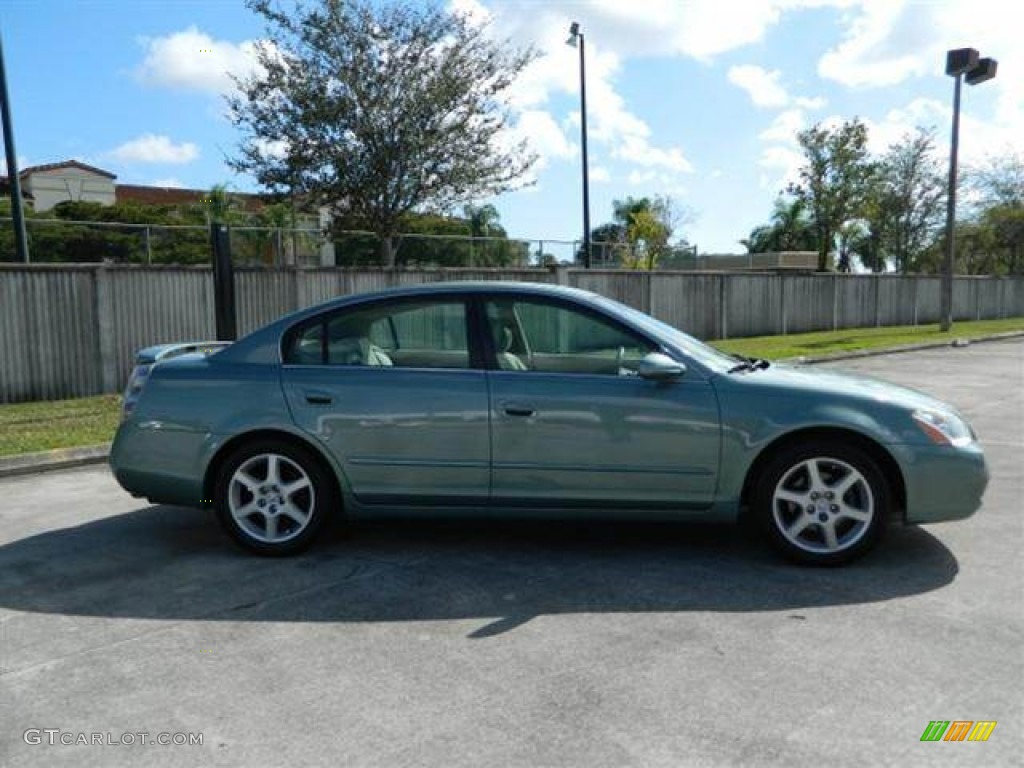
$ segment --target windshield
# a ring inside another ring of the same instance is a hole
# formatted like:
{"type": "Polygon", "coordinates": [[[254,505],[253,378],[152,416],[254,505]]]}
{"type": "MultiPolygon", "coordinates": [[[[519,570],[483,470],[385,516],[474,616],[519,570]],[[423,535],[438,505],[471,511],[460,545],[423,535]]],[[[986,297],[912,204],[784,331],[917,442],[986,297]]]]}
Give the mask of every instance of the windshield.
{"type": "Polygon", "coordinates": [[[720,351],[688,335],[666,323],[611,299],[600,297],[599,301],[612,307],[619,313],[625,316],[639,328],[644,329],[661,338],[702,365],[715,372],[727,372],[736,365],[737,358],[720,351]]]}

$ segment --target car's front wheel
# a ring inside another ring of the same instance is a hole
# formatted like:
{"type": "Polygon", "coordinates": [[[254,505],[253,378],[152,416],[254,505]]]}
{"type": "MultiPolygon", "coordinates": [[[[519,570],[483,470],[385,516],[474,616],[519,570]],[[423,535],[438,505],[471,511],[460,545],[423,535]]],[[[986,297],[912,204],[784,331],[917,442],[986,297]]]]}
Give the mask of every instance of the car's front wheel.
{"type": "Polygon", "coordinates": [[[825,441],[812,441],[782,449],[762,470],[755,484],[753,499],[757,516],[773,544],[786,556],[801,563],[817,565],[835,565],[847,562],[863,555],[878,543],[890,513],[891,499],[888,483],[875,460],[859,448],[825,441]]]}
{"type": "Polygon", "coordinates": [[[221,467],[214,491],[214,501],[219,521],[228,534],[245,548],[263,555],[287,555],[299,552],[312,542],[334,503],[333,487],[321,465],[308,451],[282,442],[258,441],[241,447],[231,454],[221,467]]]}

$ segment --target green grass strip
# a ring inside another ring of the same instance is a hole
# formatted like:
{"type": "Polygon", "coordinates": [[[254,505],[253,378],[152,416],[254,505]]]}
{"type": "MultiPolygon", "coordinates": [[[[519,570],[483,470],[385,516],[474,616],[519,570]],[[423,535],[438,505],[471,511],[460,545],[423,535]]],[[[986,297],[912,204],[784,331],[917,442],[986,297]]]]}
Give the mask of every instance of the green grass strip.
{"type": "Polygon", "coordinates": [[[773,359],[816,356],[839,352],[877,349],[929,342],[951,342],[956,339],[970,339],[999,333],[1024,330],[1024,318],[1005,319],[955,323],[950,332],[941,333],[936,325],[868,328],[776,336],[718,340],[709,343],[724,351],[754,357],[773,359]]]}
{"type": "Polygon", "coordinates": [[[62,448],[105,443],[112,439],[120,418],[120,395],[104,395],[100,396],[65,400],[0,405],[0,456],[6,456],[62,448]]]}

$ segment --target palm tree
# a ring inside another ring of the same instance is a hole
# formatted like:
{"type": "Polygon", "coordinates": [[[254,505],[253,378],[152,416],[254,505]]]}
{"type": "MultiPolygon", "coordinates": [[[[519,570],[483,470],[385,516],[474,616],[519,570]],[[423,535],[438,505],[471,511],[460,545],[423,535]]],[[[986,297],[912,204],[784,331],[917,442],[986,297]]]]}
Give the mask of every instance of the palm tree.
{"type": "MultiPolygon", "coordinates": [[[[471,238],[488,238],[492,230],[500,229],[500,215],[496,208],[489,203],[482,206],[476,206],[468,204],[463,207],[463,214],[469,223],[471,238]]],[[[485,239],[483,245],[483,263],[487,265],[487,249],[488,241],[485,239]]],[[[474,260],[473,249],[473,239],[470,243],[470,257],[471,265],[474,260]]]]}
{"type": "Polygon", "coordinates": [[[239,219],[238,200],[229,194],[225,184],[217,184],[212,187],[205,197],[200,200],[199,205],[206,219],[207,225],[215,223],[236,223],[239,219]]]}
{"type": "Polygon", "coordinates": [[[816,229],[807,214],[805,203],[799,199],[780,197],[775,200],[770,224],[754,228],[748,238],[740,241],[750,253],[792,251],[818,251],[818,237],[816,229]]]}
{"type": "Polygon", "coordinates": [[[775,202],[772,217],[772,225],[778,234],[778,250],[783,251],[817,250],[817,237],[815,229],[808,216],[804,202],[798,199],[788,199],[780,197],[775,202]]]}

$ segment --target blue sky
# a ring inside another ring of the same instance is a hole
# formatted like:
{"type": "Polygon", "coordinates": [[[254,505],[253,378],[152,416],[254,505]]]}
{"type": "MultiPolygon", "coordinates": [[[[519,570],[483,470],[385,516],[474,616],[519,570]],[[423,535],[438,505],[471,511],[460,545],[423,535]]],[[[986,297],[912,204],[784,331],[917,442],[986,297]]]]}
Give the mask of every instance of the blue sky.
{"type": "MultiPolygon", "coordinates": [[[[1024,22],[1024,4],[889,0],[549,0],[452,0],[453,7],[490,21],[494,31],[520,45],[533,44],[542,55],[511,93],[515,135],[526,137],[541,156],[532,185],[493,200],[510,235],[529,239],[572,240],[581,233],[578,53],[564,44],[569,23],[577,20],[586,34],[592,225],[609,220],[613,198],[665,194],[693,216],[680,230],[704,252],[742,252],[737,241],[769,216],[773,199],[799,165],[794,133],[815,123],[860,117],[868,123],[874,148],[880,151],[915,126],[935,126],[942,153],[947,147],[952,81],[941,73],[947,48],[972,46],[1000,60],[997,80],[964,91],[961,158],[969,164],[992,154],[1024,151],[1024,48],[1019,41],[1024,22]]],[[[223,163],[239,139],[226,118],[222,94],[231,87],[225,71],[246,72],[251,65],[251,43],[263,35],[262,23],[237,0],[3,0],[0,17],[21,166],[76,158],[117,173],[119,182],[206,188],[219,182],[241,191],[255,190],[251,180],[234,175],[223,163]]]]}

